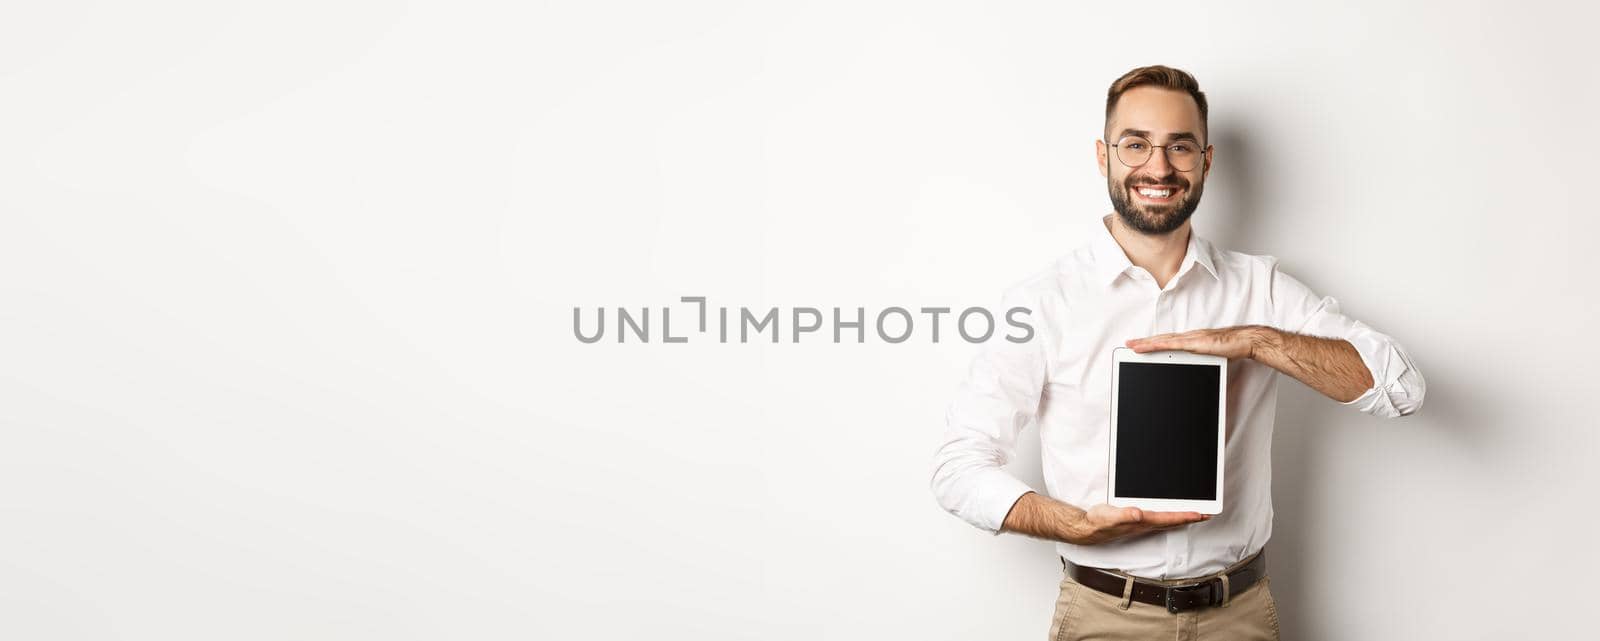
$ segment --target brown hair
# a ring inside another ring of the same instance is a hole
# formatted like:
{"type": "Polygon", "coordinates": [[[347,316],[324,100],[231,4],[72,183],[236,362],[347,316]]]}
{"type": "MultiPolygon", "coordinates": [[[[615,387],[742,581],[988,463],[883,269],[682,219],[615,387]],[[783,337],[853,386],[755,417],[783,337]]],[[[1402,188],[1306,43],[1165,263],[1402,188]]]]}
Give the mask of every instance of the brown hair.
{"type": "Polygon", "coordinates": [[[1208,126],[1207,122],[1208,108],[1206,97],[1199,87],[1198,83],[1192,75],[1182,70],[1162,65],[1155,65],[1136,68],[1124,74],[1111,84],[1107,96],[1105,118],[1108,125],[1116,105],[1123,93],[1135,87],[1150,86],[1187,92],[1197,104],[1202,123],[1202,134],[1208,136],[1208,126]]]}

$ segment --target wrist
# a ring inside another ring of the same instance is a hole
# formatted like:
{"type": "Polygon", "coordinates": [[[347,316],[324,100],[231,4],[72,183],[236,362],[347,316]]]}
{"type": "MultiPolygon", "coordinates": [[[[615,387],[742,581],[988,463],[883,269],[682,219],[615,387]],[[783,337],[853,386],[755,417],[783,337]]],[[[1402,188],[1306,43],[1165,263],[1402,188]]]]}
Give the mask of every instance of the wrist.
{"type": "Polygon", "coordinates": [[[1094,529],[1089,522],[1087,510],[1068,505],[1071,509],[1071,514],[1068,519],[1062,539],[1069,543],[1080,545],[1088,545],[1094,529]]]}
{"type": "Polygon", "coordinates": [[[1274,327],[1259,325],[1252,325],[1246,330],[1247,341],[1250,346],[1249,358],[1256,360],[1264,360],[1270,357],[1281,345],[1283,334],[1274,327]]]}

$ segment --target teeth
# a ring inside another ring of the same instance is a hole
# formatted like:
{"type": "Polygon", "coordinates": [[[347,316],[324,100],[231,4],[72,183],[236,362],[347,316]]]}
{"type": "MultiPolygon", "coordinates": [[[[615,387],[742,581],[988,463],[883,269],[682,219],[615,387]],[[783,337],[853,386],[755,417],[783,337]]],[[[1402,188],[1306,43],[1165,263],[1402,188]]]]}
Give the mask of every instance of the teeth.
{"type": "Polygon", "coordinates": [[[1140,188],[1139,193],[1148,197],[1163,198],[1168,197],[1172,190],[1158,190],[1154,189],[1140,188]]]}

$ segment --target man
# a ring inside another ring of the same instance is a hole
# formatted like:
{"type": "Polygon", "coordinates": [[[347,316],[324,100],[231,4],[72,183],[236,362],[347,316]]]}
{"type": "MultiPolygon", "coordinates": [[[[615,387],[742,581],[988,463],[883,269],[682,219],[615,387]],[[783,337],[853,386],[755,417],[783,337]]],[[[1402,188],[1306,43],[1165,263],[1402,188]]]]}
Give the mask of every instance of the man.
{"type": "Polygon", "coordinates": [[[1028,343],[997,342],[985,347],[949,409],[946,435],[935,457],[931,487],[941,507],[990,534],[1008,531],[1056,541],[1065,576],[1049,633],[1051,639],[1215,638],[1233,641],[1278,638],[1277,618],[1261,551],[1271,535],[1270,452],[1279,371],[1346,405],[1376,416],[1401,417],[1420,408],[1426,387],[1420,372],[1395,340],[1341,314],[1336,299],[1319,297],[1278,267],[1276,258],[1221,250],[1193,233],[1190,225],[1214,157],[1207,130],[1207,101],[1191,74],[1165,66],[1136,68],[1112,83],[1107,97],[1104,139],[1096,142],[1097,159],[1114,207],[1091,241],[1007,292],[1005,305],[1031,308],[1038,334],[1028,343]],[[1124,345],[1138,352],[1172,349],[1227,357],[1226,507],[1218,516],[1110,507],[1106,501],[1112,349],[1124,345]],[[1013,458],[1017,434],[1029,421],[1038,423],[1047,495],[1039,494],[1001,468],[1013,458]]]}

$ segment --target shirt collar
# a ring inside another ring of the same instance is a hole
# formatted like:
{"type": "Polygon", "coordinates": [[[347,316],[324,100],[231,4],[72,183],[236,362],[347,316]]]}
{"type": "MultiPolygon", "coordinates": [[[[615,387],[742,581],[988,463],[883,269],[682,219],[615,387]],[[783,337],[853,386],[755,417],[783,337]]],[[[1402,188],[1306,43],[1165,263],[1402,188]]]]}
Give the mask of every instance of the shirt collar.
{"type": "MultiPolygon", "coordinates": [[[[1116,278],[1129,270],[1133,265],[1107,226],[1109,215],[1099,223],[1095,240],[1092,246],[1097,282],[1108,286],[1115,282],[1116,278]]],[[[1193,263],[1198,263],[1214,278],[1219,278],[1215,267],[1209,242],[1200,238],[1191,225],[1190,234],[1185,256],[1178,271],[1179,278],[1191,268],[1193,263]]]]}

